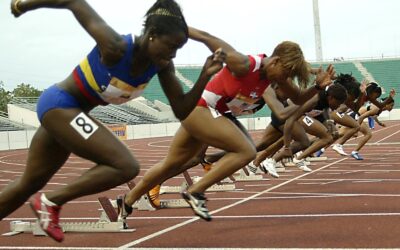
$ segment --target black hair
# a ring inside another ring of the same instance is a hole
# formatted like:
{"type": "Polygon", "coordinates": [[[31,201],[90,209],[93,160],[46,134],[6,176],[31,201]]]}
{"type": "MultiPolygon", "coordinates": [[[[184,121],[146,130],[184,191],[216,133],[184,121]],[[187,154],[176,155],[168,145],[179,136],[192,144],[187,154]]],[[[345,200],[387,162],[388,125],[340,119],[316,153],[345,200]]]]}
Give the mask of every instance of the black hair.
{"type": "Polygon", "coordinates": [[[328,96],[330,96],[335,99],[339,101],[340,102],[344,102],[347,98],[347,93],[346,88],[339,84],[334,84],[330,86],[329,87],[327,91],[326,91],[328,96]]]}
{"type": "Polygon", "coordinates": [[[370,82],[367,86],[366,90],[367,96],[369,96],[373,93],[378,93],[378,97],[380,97],[382,93],[382,89],[381,88],[378,84],[374,82],[370,82]]]}
{"type": "Polygon", "coordinates": [[[353,96],[357,99],[360,96],[361,92],[360,87],[360,83],[350,74],[342,74],[342,73],[338,75],[334,83],[343,86],[346,90],[348,94],[353,96]]]}
{"type": "Polygon", "coordinates": [[[149,30],[157,35],[162,35],[183,32],[185,33],[186,37],[188,37],[188,27],[179,5],[173,0],[157,0],[151,8],[147,11],[146,16],[145,14],[146,19],[144,23],[144,33],[149,30]]]}

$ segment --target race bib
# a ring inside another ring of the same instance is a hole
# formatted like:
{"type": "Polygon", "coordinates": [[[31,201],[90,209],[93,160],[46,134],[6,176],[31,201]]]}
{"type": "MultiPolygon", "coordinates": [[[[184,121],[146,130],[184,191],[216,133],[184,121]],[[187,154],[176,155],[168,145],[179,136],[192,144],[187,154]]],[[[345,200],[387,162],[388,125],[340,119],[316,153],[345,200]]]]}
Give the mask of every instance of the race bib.
{"type": "Polygon", "coordinates": [[[344,114],[342,113],[336,112],[336,114],[339,118],[343,118],[344,116],[344,114]]]}
{"type": "Polygon", "coordinates": [[[308,125],[306,126],[310,126],[314,123],[313,119],[308,116],[305,116],[303,119],[304,124],[308,125]]]}
{"type": "Polygon", "coordinates": [[[98,125],[84,113],[82,112],[81,111],[70,123],[70,125],[86,140],[98,129],[98,125]]]}
{"type": "Polygon", "coordinates": [[[121,104],[131,100],[138,97],[142,95],[143,92],[148,83],[144,83],[139,85],[136,87],[130,85],[119,79],[115,77],[112,77],[110,82],[106,89],[103,92],[99,93],[99,94],[104,101],[108,103],[115,104],[121,104]]]}
{"type": "Polygon", "coordinates": [[[258,105],[259,104],[253,104],[258,101],[258,99],[254,99],[238,94],[235,98],[226,104],[227,106],[234,115],[237,116],[244,114],[242,113],[247,113],[247,111],[255,109],[258,105]]]}

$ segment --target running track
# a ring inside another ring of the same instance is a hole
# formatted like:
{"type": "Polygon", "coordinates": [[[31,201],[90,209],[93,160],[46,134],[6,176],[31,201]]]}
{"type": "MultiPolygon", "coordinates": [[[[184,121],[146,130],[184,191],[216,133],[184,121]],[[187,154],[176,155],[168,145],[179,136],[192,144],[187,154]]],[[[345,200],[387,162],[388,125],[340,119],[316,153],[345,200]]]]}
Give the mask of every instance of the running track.
{"type": "MultiPolygon", "coordinates": [[[[327,150],[328,161],[315,163],[310,167],[315,171],[305,174],[295,168],[290,168],[277,179],[272,179],[266,175],[262,181],[236,183],[237,191],[228,192],[208,193],[208,206],[214,217],[213,222],[205,222],[193,216],[191,209],[187,208],[135,212],[128,222],[136,231],[132,233],[67,233],[65,241],[60,244],[47,237],[37,237],[27,233],[14,236],[0,236],[0,249],[110,249],[143,248],[335,248],[400,248],[400,242],[400,153],[400,122],[387,122],[387,128],[375,128],[372,140],[361,152],[365,161],[357,161],[351,158],[339,156],[331,150],[327,150]]],[[[97,197],[102,196],[113,198],[128,191],[127,186],[123,185],[112,190],[96,195],[84,197],[69,203],[62,209],[62,221],[96,221],[99,215],[97,197]]],[[[171,137],[129,141],[126,142],[142,164],[142,170],[137,180],[141,178],[146,170],[165,156],[171,137]]],[[[0,189],[21,175],[27,155],[27,150],[0,151],[0,189]]],[[[71,157],[65,166],[60,170],[43,190],[47,191],[60,188],[91,167],[90,163],[77,157],[71,157]]],[[[0,234],[8,232],[10,220],[33,220],[33,215],[26,203],[25,205],[0,222],[0,234]]],[[[179,176],[168,181],[165,185],[178,185],[183,181],[183,177],[179,176]]],[[[202,171],[199,166],[189,171],[192,176],[202,176],[202,171]]],[[[344,148],[349,153],[357,139],[352,139],[344,148]]],[[[168,194],[161,198],[181,198],[176,194],[168,194]]],[[[251,134],[256,140],[262,132],[258,131],[251,134]]]]}

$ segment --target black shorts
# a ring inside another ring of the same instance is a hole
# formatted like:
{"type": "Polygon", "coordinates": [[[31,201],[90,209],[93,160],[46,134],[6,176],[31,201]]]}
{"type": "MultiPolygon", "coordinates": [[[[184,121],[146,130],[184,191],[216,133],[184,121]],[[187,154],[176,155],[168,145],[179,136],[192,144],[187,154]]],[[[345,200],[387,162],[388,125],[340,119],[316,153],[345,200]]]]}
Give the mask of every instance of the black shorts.
{"type": "Polygon", "coordinates": [[[275,113],[271,113],[271,123],[270,123],[276,130],[281,132],[282,133],[284,132],[282,131],[281,131],[280,127],[285,124],[285,121],[282,121],[277,118],[274,114],[275,113]]]}

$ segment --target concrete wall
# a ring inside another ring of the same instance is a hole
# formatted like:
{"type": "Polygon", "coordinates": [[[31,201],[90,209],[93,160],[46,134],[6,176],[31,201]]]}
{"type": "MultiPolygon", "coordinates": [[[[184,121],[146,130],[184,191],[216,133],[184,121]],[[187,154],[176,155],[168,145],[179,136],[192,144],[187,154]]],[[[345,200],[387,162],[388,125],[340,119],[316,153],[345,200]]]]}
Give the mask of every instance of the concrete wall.
{"type": "MultiPolygon", "coordinates": [[[[128,140],[132,139],[151,138],[169,136],[173,136],[181,125],[178,121],[173,123],[150,124],[136,125],[128,125],[126,133],[128,140]]],[[[32,137],[36,130],[27,130],[23,131],[10,131],[0,132],[0,150],[24,149],[29,147],[32,137]]],[[[261,130],[265,128],[270,122],[270,117],[261,117],[259,118],[247,118],[239,119],[246,129],[250,130],[261,130]]],[[[378,119],[382,120],[400,120],[400,109],[397,109],[390,112],[383,112],[378,119]]],[[[24,108],[23,111],[27,111],[24,108]]]]}

